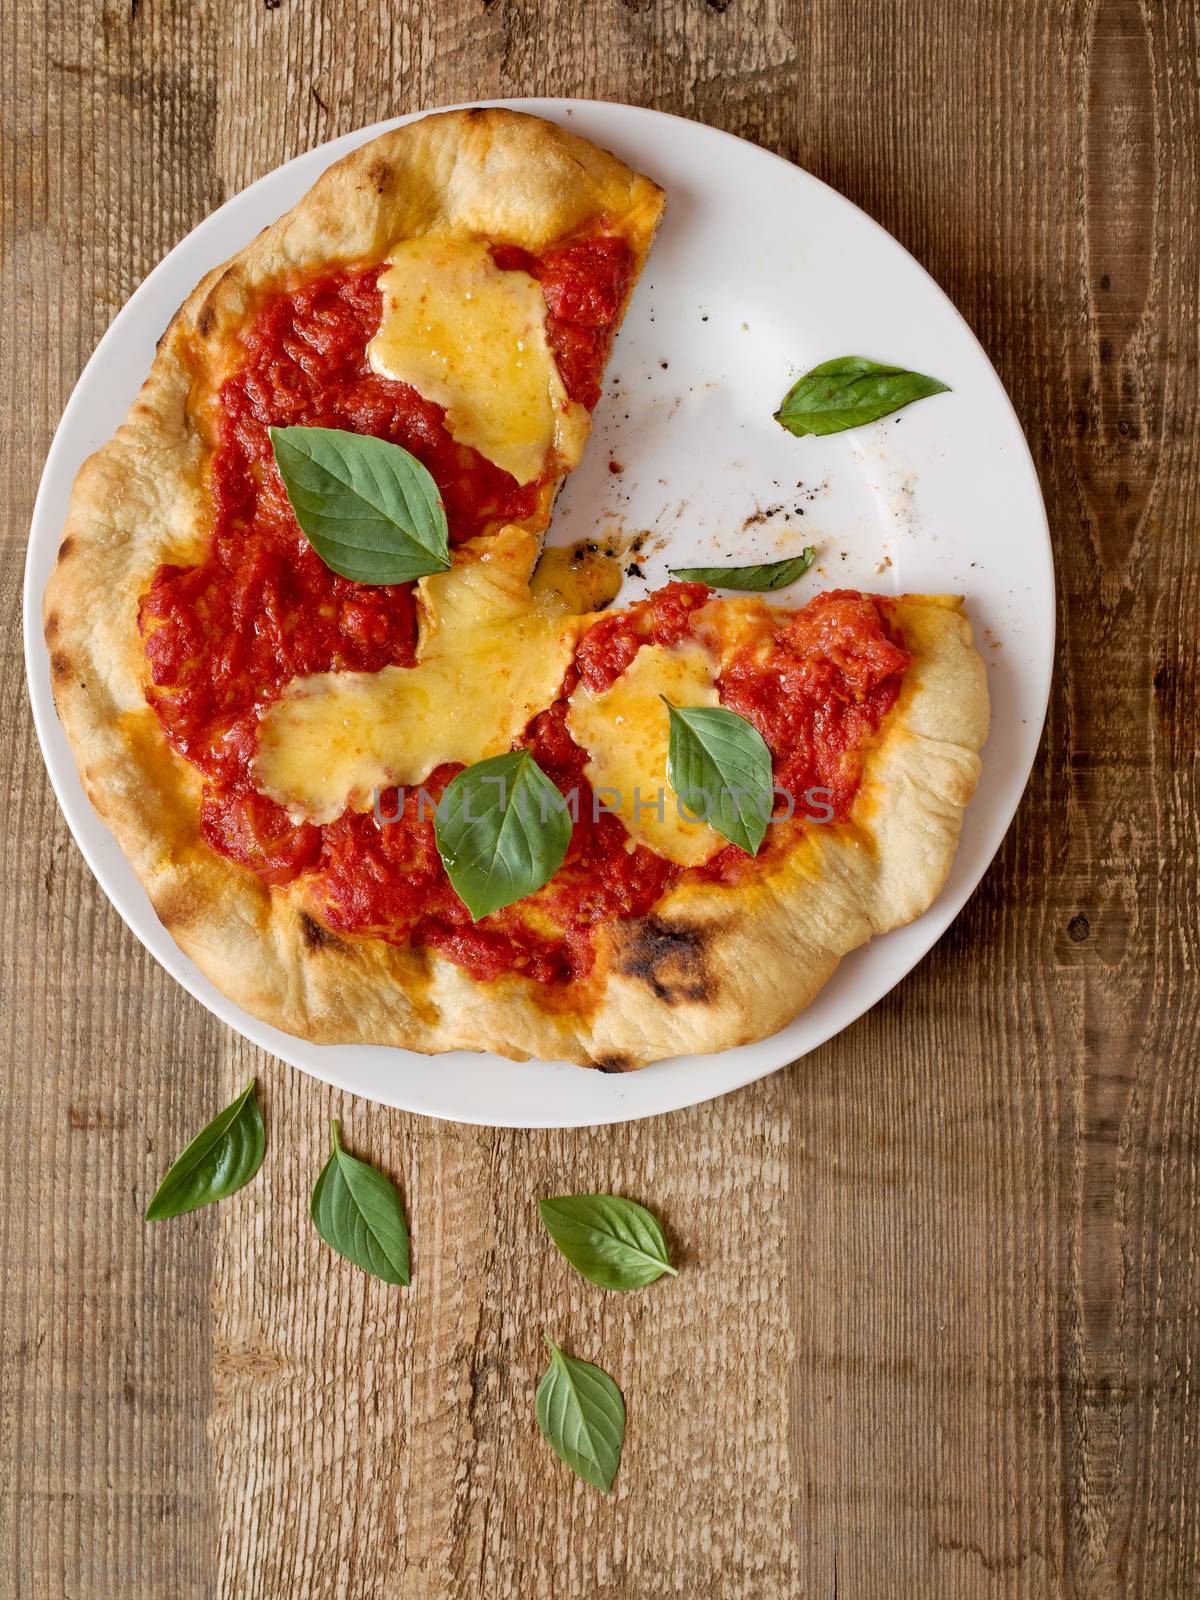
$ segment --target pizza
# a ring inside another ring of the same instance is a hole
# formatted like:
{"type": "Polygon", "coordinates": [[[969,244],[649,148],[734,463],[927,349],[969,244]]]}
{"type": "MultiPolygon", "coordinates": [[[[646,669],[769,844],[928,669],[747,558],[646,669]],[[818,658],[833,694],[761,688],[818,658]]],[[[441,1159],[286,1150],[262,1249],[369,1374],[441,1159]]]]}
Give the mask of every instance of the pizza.
{"type": "Polygon", "coordinates": [[[764,1038],[798,1015],[850,950],[924,912],[946,880],[989,722],[984,670],[958,597],[822,592],[795,608],[677,580],[625,607],[612,606],[619,575],[596,549],[542,551],[555,492],[583,453],[608,354],[663,212],[662,190],[612,155],[549,122],[501,109],[434,114],[376,138],[327,171],[298,206],[200,283],[172,321],[125,425],[81,470],[43,612],[57,706],[88,794],[137,871],[163,924],[204,973],[249,1013],[304,1039],[571,1060],[613,1071],[764,1038]],[[278,452],[301,429],[397,448],[422,476],[446,535],[441,559],[410,581],[369,581],[337,571],[301,524],[306,513],[278,452]],[[441,819],[468,776],[506,758],[562,801],[561,850],[537,887],[476,916],[459,891],[441,819]],[[748,816],[736,786],[714,815],[681,782],[675,736],[741,732],[769,796],[751,846],[729,822],[748,816]]]}

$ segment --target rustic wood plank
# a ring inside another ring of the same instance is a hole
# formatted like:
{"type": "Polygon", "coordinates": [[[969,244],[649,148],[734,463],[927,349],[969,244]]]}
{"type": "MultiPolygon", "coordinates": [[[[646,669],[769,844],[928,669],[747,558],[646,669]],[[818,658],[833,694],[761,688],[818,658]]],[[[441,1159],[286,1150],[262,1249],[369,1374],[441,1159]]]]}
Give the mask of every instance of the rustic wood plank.
{"type": "Polygon", "coordinates": [[[170,0],[0,0],[4,109],[0,359],[11,380],[0,399],[3,780],[0,1017],[3,1033],[0,1587],[23,1600],[229,1596],[707,1596],[1188,1597],[1200,1591],[1196,1366],[1200,1292],[1197,880],[1197,562],[1198,18],[1194,2],[957,7],[921,0],[864,13],[846,0],[609,0],[179,5],[170,0]],[[100,896],[66,834],[42,771],[24,699],[17,613],[24,532],[41,462],[72,382],[108,320],[164,249],[228,195],[314,142],[420,105],[512,92],[578,94],[651,103],[760,140],[837,185],[912,248],[962,307],[1007,382],[1036,454],[1056,535],[1060,660],[1043,757],[1003,852],[950,935],[893,997],[802,1065],[715,1105],[615,1131],[531,1134],[446,1127],[380,1110],[312,1083],[227,1034],[155,968],[100,896]],[[402,1184],[414,1229],[414,1286],[391,1292],[334,1261],[305,1220],[329,1118],[402,1184]],[[685,1273],[640,1295],[600,1295],[572,1275],[538,1236],[535,1196],[582,1187],[628,1191],[661,1211],[685,1273]],[[615,1373],[630,1400],[630,1440],[614,1497],[593,1496],[547,1456],[532,1417],[543,1329],[615,1373]],[[272,1157],[253,1187],[212,1213],[148,1230],[139,1211],[170,1154],[255,1071],[262,1080],[272,1157]]]}

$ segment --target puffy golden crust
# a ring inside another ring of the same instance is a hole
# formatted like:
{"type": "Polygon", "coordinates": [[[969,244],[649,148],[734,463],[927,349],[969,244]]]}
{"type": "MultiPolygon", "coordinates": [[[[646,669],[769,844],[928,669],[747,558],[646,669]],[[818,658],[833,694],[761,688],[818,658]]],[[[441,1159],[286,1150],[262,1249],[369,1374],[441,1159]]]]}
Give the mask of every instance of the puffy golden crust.
{"type": "Polygon", "coordinates": [[[770,1035],[804,1010],[848,951],[922,913],[941,889],[953,858],[964,809],[974,790],[989,718],[985,671],[957,601],[909,596],[894,605],[893,619],[914,657],[901,695],[870,754],[852,815],[845,824],[811,827],[795,850],[743,892],[692,883],[674,888],[645,918],[612,924],[604,930],[587,1011],[568,1009],[520,976],[483,984],[436,955],[390,947],[378,941],[341,940],[308,915],[299,886],[274,896],[209,856],[174,874],[167,865],[151,895],[162,919],[197,964],[243,1007],[281,1029],[324,1043],[386,1043],[426,1052],[466,1048],[513,1056],[569,1059],[608,1070],[628,1070],[671,1055],[714,1051],[770,1035]]]}

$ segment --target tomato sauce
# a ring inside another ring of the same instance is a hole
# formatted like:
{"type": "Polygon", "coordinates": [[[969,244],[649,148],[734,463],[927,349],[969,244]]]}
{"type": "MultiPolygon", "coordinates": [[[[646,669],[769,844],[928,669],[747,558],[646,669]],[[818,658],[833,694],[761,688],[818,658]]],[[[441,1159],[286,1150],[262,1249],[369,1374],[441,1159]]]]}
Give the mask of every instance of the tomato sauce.
{"type": "MultiPolygon", "coordinates": [[[[201,835],[212,848],[276,886],[304,876],[310,902],[333,931],[434,948],[480,980],[518,971],[541,983],[585,978],[592,966],[597,925],[647,911],[668,887],[689,874],[630,839],[617,816],[595,815],[582,752],[566,730],[567,697],[578,681],[601,693],[626,669],[643,643],[675,644],[691,634],[693,613],[710,595],[704,585],[675,583],[588,630],[558,701],[531,722],[523,741],[565,796],[578,791],[578,815],[565,865],[539,894],[474,924],[449,885],[435,846],[432,807],[459,767],[439,767],[394,819],[349,812],[326,826],[292,822],[284,809],[255,791],[251,777],[260,715],[293,677],[324,671],[374,671],[415,661],[416,612],[411,585],[367,586],[342,578],[325,566],[299,530],[273,463],[267,427],[302,423],[369,433],[402,445],[424,462],[444,498],[452,543],[535,511],[538,494],[451,437],[441,408],[370,370],[365,351],[380,321],[379,265],[331,274],[270,298],[242,336],[243,359],[221,388],[209,484],[214,515],[209,551],[199,565],[162,565],[141,600],[139,617],[152,683],[148,696],[171,745],[204,774],[201,835]]],[[[894,702],[908,655],[891,639],[880,606],[854,593],[821,596],[781,626],[764,663],[747,653],[730,663],[719,684],[722,701],[752,721],[771,747],[779,784],[829,787],[838,817],[846,814],[857,786],[859,750],[894,702]]],[[[624,241],[600,236],[571,242],[538,256],[495,245],[497,264],[530,272],[543,285],[549,340],[570,398],[592,408],[633,265],[624,241]]],[[[733,879],[752,864],[731,846],[693,876],[733,879]]],[[[392,818],[399,798],[393,790],[380,797],[380,815],[392,818]]]]}
{"type": "Polygon", "coordinates": [[[532,721],[522,741],[564,796],[579,796],[571,843],[563,867],[540,892],[475,924],[446,879],[434,841],[433,806],[460,767],[443,765],[424,784],[428,802],[410,791],[399,815],[395,790],[380,798],[380,815],[347,813],[327,828],[319,880],[323,920],[334,930],[435,947],[479,979],[514,970],[541,982],[583,980],[591,969],[598,924],[647,912],[669,886],[687,879],[736,883],[787,845],[804,821],[807,794],[821,793],[808,815],[845,819],[857,791],[865,747],[895,702],[910,655],[891,638],[880,604],[850,591],[821,595],[781,624],[765,655],[754,645],[734,657],[717,682],[721,703],[752,721],[772,751],[776,784],[792,796],[797,820],[771,830],[757,859],[729,845],[701,868],[683,869],[630,839],[620,819],[597,809],[584,770],[587,754],[572,740],[566,725],[567,701],[578,682],[601,694],[622,674],[643,644],[673,645],[694,636],[693,614],[711,595],[703,584],[673,583],[621,614],[600,620],[584,635],[558,701],[532,721]]]}
{"type": "MultiPolygon", "coordinates": [[[[672,865],[641,845],[632,848],[621,819],[602,811],[597,817],[584,771],[586,753],[572,741],[566,726],[566,699],[578,679],[572,671],[564,685],[563,697],[531,722],[523,742],[564,796],[579,796],[567,858],[554,879],[533,897],[495,913],[476,925],[446,878],[435,844],[433,806],[461,766],[440,766],[422,786],[429,801],[411,790],[406,793],[403,813],[394,821],[381,821],[372,813],[347,813],[324,829],[325,846],[318,886],[323,920],[336,931],[402,940],[438,950],[479,979],[514,970],[543,983],[586,977],[594,959],[593,932],[598,923],[647,911],[677,874],[672,865]]],[[[383,819],[397,814],[397,794],[393,789],[381,795],[378,810],[383,819]]]]}

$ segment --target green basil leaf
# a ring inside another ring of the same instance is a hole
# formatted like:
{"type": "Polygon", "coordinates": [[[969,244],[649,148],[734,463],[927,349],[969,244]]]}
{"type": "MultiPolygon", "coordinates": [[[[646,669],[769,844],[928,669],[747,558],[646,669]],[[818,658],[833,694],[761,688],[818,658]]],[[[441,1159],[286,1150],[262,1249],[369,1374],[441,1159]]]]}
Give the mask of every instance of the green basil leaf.
{"type": "Polygon", "coordinates": [[[724,566],[669,569],[672,576],[680,580],[704,583],[712,587],[746,591],[772,591],[790,584],[809,570],[816,556],[816,546],[808,546],[797,556],[772,563],[742,566],[724,566]]]}
{"type": "Polygon", "coordinates": [[[258,1173],[265,1151],[265,1131],[252,1077],[245,1090],[192,1140],[165,1174],[144,1215],[147,1221],[157,1221],[180,1215],[232,1195],[258,1173]]]}
{"type": "Polygon", "coordinates": [[[721,707],[676,707],[666,700],[669,712],[668,779],[686,808],[749,855],[758,854],[773,806],[773,778],[771,754],[760,733],[741,715],[721,707]]]}
{"type": "Polygon", "coordinates": [[[562,1461],[588,1483],[608,1493],[618,1469],[625,1432],[626,1414],[622,1395],[613,1380],[598,1367],[565,1354],[547,1337],[552,1359],[536,1393],[536,1415],[541,1432],[562,1461]]]}
{"type": "Polygon", "coordinates": [[[536,891],[551,879],[561,865],[572,837],[572,826],[565,798],[524,748],[480,761],[457,775],[448,786],[436,811],[435,841],[451,884],[475,921],[536,891]]]}
{"type": "Polygon", "coordinates": [[[372,436],[328,428],[295,426],[269,429],[274,456],[298,524],[322,560],[336,573],[365,584],[403,583],[450,567],[446,514],[436,484],[425,467],[403,448],[372,436]]]}
{"type": "Polygon", "coordinates": [[[788,392],[774,418],[796,436],[833,434],[877,420],[921,398],[948,391],[948,386],[936,379],[898,367],[882,365],[861,357],[847,356],[827,361],[802,376],[788,392]]]}
{"type": "Polygon", "coordinates": [[[586,1279],[606,1289],[627,1290],[647,1285],[665,1274],[677,1277],[677,1270],[670,1265],[667,1243],[658,1219],[643,1206],[619,1196],[598,1194],[555,1197],[538,1201],[541,1219],[560,1252],[586,1279]]]}
{"type": "Polygon", "coordinates": [[[332,1125],[332,1152],[315,1185],[311,1200],[311,1216],[319,1236],[334,1250],[370,1274],[390,1284],[410,1284],[409,1237],[401,1198],[391,1180],[367,1163],[347,1154],[341,1147],[337,1121],[332,1125]]]}

